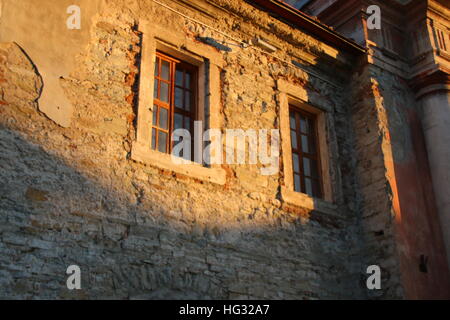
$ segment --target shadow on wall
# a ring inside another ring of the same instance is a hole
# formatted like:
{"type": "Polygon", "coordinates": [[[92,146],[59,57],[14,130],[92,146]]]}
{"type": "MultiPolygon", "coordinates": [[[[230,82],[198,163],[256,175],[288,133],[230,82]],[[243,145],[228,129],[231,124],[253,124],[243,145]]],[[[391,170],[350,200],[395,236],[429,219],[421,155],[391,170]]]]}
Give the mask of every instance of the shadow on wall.
{"type": "Polygon", "coordinates": [[[342,284],[337,283],[335,272],[342,272],[343,257],[334,256],[321,241],[322,236],[335,231],[323,229],[318,223],[299,218],[283,227],[278,220],[273,225],[233,228],[198,225],[192,221],[185,221],[181,212],[165,212],[149,198],[147,204],[123,191],[103,186],[74,169],[64,161],[47,152],[40,146],[27,141],[23,136],[2,126],[0,130],[0,174],[2,183],[0,187],[0,275],[0,296],[6,298],[130,298],[219,299],[239,296],[265,298],[306,298],[339,296],[342,284]],[[79,265],[82,271],[82,291],[70,292],[65,287],[67,267],[72,264],[79,265]]]}
{"type": "MultiPolygon", "coordinates": [[[[94,129],[83,131],[80,118],[71,128],[62,129],[38,113],[34,103],[27,104],[22,101],[35,101],[19,90],[18,96],[10,97],[0,111],[0,180],[0,298],[175,298],[198,299],[252,298],[269,299],[361,298],[360,274],[349,254],[349,247],[358,243],[354,237],[350,245],[348,231],[342,222],[329,224],[309,216],[315,213],[290,214],[268,199],[256,199],[209,184],[204,184],[150,167],[136,164],[124,156],[124,137],[111,133],[100,137],[94,129]],[[81,266],[83,291],[69,292],[65,285],[67,267],[73,264],[81,266]]],[[[29,71],[31,87],[21,88],[28,93],[35,90],[34,74],[29,71]]],[[[311,90],[311,97],[321,98],[319,92],[311,90]]],[[[311,79],[311,88],[321,87],[311,79]]],[[[342,118],[348,113],[340,110],[342,118]]]]}
{"type": "MultiPolygon", "coordinates": [[[[450,295],[450,279],[443,236],[437,209],[423,128],[421,122],[420,103],[415,96],[421,87],[412,81],[408,82],[398,76],[386,73],[375,77],[379,83],[380,93],[383,99],[382,105],[385,113],[380,116],[380,123],[390,132],[385,142],[384,152],[387,160],[388,173],[393,196],[394,208],[396,212],[396,225],[398,236],[398,250],[401,261],[402,279],[407,299],[448,299],[450,295]]],[[[421,39],[421,47],[431,49],[432,45],[428,37],[421,39]]],[[[411,60],[416,59],[418,54],[417,50],[409,50],[408,55],[411,60]]]]}

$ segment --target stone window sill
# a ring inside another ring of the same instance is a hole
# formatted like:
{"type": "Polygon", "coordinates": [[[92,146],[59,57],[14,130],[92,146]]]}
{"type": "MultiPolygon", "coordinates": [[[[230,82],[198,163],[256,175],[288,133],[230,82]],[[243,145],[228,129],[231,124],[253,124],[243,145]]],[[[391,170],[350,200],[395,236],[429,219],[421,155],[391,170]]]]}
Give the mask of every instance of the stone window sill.
{"type": "Polygon", "coordinates": [[[170,171],[181,174],[204,181],[215,183],[220,185],[224,185],[226,181],[226,173],[224,169],[216,167],[208,168],[194,162],[189,162],[185,164],[177,164],[173,163],[171,155],[163,153],[138,145],[133,145],[131,158],[136,161],[170,171]]]}
{"type": "Polygon", "coordinates": [[[312,211],[317,211],[329,215],[333,216],[337,216],[336,210],[337,206],[334,204],[325,200],[317,198],[314,198],[306,194],[300,193],[301,192],[296,192],[285,187],[281,187],[281,196],[283,201],[289,204],[308,209],[312,211]]]}

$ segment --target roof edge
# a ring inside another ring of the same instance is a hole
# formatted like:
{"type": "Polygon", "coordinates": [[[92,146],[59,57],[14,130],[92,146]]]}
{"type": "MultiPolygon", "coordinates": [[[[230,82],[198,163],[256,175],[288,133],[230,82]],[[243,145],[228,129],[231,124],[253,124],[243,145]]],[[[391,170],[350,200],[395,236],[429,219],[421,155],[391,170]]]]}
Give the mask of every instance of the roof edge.
{"type": "Polygon", "coordinates": [[[329,27],[287,4],[278,0],[245,0],[245,1],[262,9],[265,9],[276,14],[290,22],[299,28],[303,29],[318,37],[326,43],[338,48],[342,49],[353,54],[362,54],[367,52],[367,49],[359,45],[355,42],[338,33],[329,27]]]}

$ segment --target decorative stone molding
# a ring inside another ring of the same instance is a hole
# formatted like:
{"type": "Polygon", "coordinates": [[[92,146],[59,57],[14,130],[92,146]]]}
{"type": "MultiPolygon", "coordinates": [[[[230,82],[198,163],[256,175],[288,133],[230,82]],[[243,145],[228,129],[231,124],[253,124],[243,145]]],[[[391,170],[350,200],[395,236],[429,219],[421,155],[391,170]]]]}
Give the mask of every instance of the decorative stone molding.
{"type": "Polygon", "coordinates": [[[199,120],[209,124],[209,128],[221,128],[220,109],[220,70],[223,66],[223,61],[220,53],[208,46],[194,41],[184,35],[173,32],[144,20],[139,23],[140,30],[143,34],[138,107],[137,136],[132,148],[132,159],[189,176],[195,178],[225,185],[225,172],[218,164],[207,168],[193,162],[186,164],[176,164],[172,162],[171,156],[151,149],[151,131],[149,127],[153,119],[153,93],[154,79],[153,74],[156,51],[160,50],[195,65],[199,68],[198,102],[199,120]]]}
{"type": "Polygon", "coordinates": [[[318,106],[319,108],[314,107],[309,104],[308,94],[305,88],[300,87],[283,80],[277,80],[277,86],[279,91],[280,115],[280,125],[281,137],[282,155],[284,175],[284,184],[281,195],[283,200],[292,204],[300,206],[311,206],[310,203],[315,203],[319,200],[323,202],[323,200],[317,199],[293,191],[294,187],[292,167],[292,158],[290,134],[289,115],[289,104],[295,105],[309,112],[317,115],[319,136],[320,160],[324,198],[324,201],[329,202],[332,208],[331,203],[333,200],[330,171],[329,149],[327,139],[326,111],[331,111],[329,106],[325,105],[318,106]]]}

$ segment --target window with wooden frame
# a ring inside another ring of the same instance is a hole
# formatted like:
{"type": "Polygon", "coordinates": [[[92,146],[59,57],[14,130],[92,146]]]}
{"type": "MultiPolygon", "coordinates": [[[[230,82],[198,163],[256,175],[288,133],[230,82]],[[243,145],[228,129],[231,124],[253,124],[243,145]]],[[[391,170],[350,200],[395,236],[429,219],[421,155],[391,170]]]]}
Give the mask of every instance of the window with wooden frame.
{"type": "Polygon", "coordinates": [[[312,197],[319,198],[323,198],[323,190],[321,172],[320,155],[318,134],[317,115],[307,112],[292,105],[289,105],[289,114],[290,130],[292,153],[292,166],[294,187],[294,191],[307,194],[312,197]]]}
{"type": "MultiPolygon", "coordinates": [[[[197,67],[157,51],[156,56],[154,75],[154,89],[152,130],[151,137],[152,137],[151,148],[164,153],[171,153],[174,143],[171,139],[172,132],[177,129],[187,129],[191,134],[191,141],[193,137],[194,122],[197,116],[197,79],[198,71],[197,67]]],[[[193,152],[191,152],[191,158],[186,160],[192,160],[193,152]]],[[[193,140],[191,144],[193,147],[193,140]]]]}

